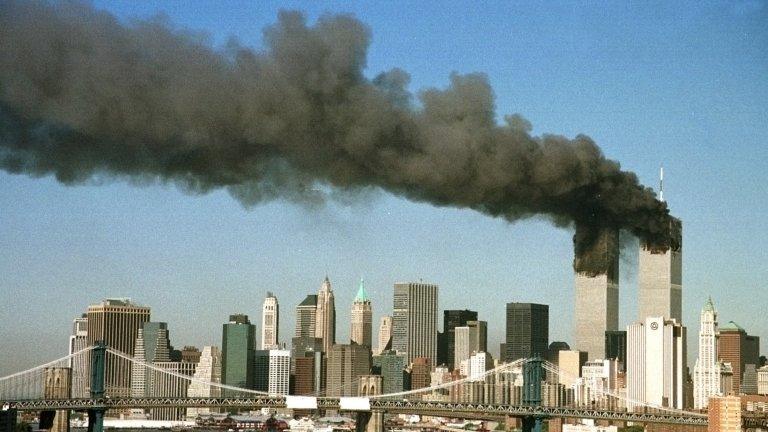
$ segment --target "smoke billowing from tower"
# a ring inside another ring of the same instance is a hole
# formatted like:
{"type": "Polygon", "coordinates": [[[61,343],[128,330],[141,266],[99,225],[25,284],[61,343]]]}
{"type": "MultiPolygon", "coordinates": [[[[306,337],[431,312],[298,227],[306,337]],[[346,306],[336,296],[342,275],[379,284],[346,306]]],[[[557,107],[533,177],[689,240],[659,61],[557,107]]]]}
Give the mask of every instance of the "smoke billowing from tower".
{"type": "Polygon", "coordinates": [[[452,75],[448,88],[421,90],[415,97],[407,89],[409,75],[398,68],[369,79],[363,75],[370,35],[366,26],[349,16],[324,16],[311,26],[299,12],[280,12],[277,23],[264,31],[265,50],[257,52],[232,42],[222,51],[213,50],[201,36],[172,28],[161,19],[124,25],[111,16],[81,3],[0,0],[0,169],[33,176],[53,175],[62,183],[73,184],[104,177],[175,183],[193,194],[223,188],[247,207],[271,199],[316,203],[325,199],[318,185],[349,193],[375,187],[415,201],[474,210],[512,222],[534,216],[546,217],[558,226],[575,226],[576,270],[599,272],[588,255],[601,229],[622,229],[632,232],[646,243],[663,249],[671,245],[667,207],[630,172],[622,171],[618,163],[607,159],[590,137],[532,136],[530,123],[518,115],[504,116],[505,124],[497,124],[493,93],[484,74],[452,75]]]}

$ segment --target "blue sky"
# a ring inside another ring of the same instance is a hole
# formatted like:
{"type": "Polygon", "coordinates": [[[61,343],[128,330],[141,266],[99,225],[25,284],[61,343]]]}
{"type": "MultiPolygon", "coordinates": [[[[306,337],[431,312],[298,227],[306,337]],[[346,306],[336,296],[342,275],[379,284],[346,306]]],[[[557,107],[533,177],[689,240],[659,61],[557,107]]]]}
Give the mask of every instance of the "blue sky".
{"type": "MultiPolygon", "coordinates": [[[[367,76],[398,66],[412,74],[412,90],[446,86],[450,72],[486,72],[495,91],[498,116],[519,112],[533,123],[535,133],[588,134],[608,155],[655,187],[660,163],[665,166],[665,195],[674,213],[684,221],[684,324],[688,325],[691,363],[695,357],[699,309],[711,294],[723,322],[734,320],[768,344],[768,322],[764,317],[768,284],[768,173],[768,4],[764,2],[496,2],[299,2],[235,1],[165,2],[95,1],[123,21],[164,14],[174,26],[207,32],[216,47],[231,37],[259,50],[264,26],[274,23],[279,8],[304,10],[311,22],[324,13],[350,13],[370,26],[373,36],[368,58],[367,76]]],[[[308,293],[316,291],[327,272],[336,293],[339,341],[348,339],[348,310],[362,275],[373,300],[374,319],[391,311],[393,282],[423,279],[440,285],[440,309],[472,308],[489,322],[489,342],[494,355],[503,336],[505,301],[530,301],[550,304],[550,339],[572,341],[573,293],[571,233],[535,219],[512,225],[465,210],[435,208],[380,193],[350,204],[331,203],[316,211],[278,201],[246,210],[222,191],[191,197],[171,185],[136,186],[117,180],[65,188],[50,178],[31,178],[0,173],[0,293],[0,319],[4,352],[0,375],[65,354],[71,320],[90,304],[108,296],[130,297],[153,308],[152,319],[169,322],[173,344],[220,344],[221,326],[231,312],[244,312],[257,322],[266,291],[276,292],[281,306],[281,340],[288,342],[293,332],[293,308],[308,293]]],[[[622,263],[621,326],[636,319],[636,252],[629,248],[622,263]]]]}

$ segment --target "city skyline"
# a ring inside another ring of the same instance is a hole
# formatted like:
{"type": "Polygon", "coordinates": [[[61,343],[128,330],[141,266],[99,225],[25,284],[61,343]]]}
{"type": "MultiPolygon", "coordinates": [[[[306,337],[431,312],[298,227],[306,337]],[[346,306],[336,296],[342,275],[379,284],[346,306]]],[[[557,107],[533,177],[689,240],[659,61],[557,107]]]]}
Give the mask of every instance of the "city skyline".
{"type": "MultiPolygon", "coordinates": [[[[0,262],[5,287],[18,295],[2,309],[3,317],[28,310],[27,328],[13,329],[8,350],[14,354],[4,372],[12,372],[38,353],[26,351],[23,342],[35,337],[51,359],[64,350],[65,330],[86,304],[108,297],[130,297],[149,306],[169,305],[152,319],[172,323],[177,341],[202,346],[216,343],[216,328],[231,313],[244,312],[258,322],[260,302],[268,291],[275,291],[289,314],[304,296],[317,288],[317,276],[329,272],[334,282],[339,323],[345,322],[359,275],[366,276],[374,308],[374,323],[387,310],[376,306],[391,304],[391,286],[395,281],[423,279],[440,286],[440,310],[463,308],[462,292],[503,293],[503,302],[549,303],[552,315],[563,316],[563,323],[550,329],[550,339],[573,341],[570,333],[573,299],[571,233],[537,220],[510,225],[463,210],[437,209],[384,195],[346,205],[331,203],[325,209],[307,211],[278,201],[245,211],[221,192],[195,198],[163,186],[136,187],[117,181],[67,189],[49,178],[33,179],[0,173],[1,194],[0,241],[13,246],[0,262]],[[181,301],[187,294],[195,299],[211,292],[220,295],[203,306],[181,301]],[[558,305],[547,300],[556,295],[563,300],[558,305]],[[520,273],[525,269],[535,269],[533,276],[520,273]]],[[[764,303],[765,252],[751,245],[765,243],[765,221],[759,219],[765,205],[752,182],[761,183],[754,173],[765,151],[738,163],[731,157],[702,166],[702,158],[714,158],[718,134],[749,143],[762,134],[757,123],[746,119],[765,119],[765,106],[719,95],[723,113],[700,104],[643,104],[629,98],[631,85],[617,84],[624,101],[607,101],[607,108],[595,108],[601,97],[585,95],[588,110],[580,114],[566,96],[571,93],[542,93],[546,101],[559,101],[550,115],[532,96],[543,89],[539,84],[530,93],[505,86],[505,74],[478,61],[463,63],[455,57],[438,60],[435,73],[426,73],[416,61],[397,51],[408,35],[396,40],[380,19],[364,8],[350,11],[372,27],[371,74],[395,63],[414,73],[413,87],[442,86],[451,69],[487,71],[496,92],[499,113],[520,112],[533,123],[535,132],[586,133],[595,138],[607,154],[638,173],[645,184],[655,185],[659,163],[667,168],[666,199],[686,225],[686,251],[684,262],[683,324],[696,335],[699,307],[710,293],[716,302],[722,322],[735,321],[765,340],[768,330],[754,305],[764,303]],[[663,112],[671,107],[670,121],[654,127],[671,135],[664,138],[627,118],[635,114],[663,112]],[[701,122],[719,131],[700,149],[701,122]],[[747,117],[729,126],[730,114],[747,117]],[[690,120],[689,109],[708,120],[690,120]],[[688,120],[678,127],[671,124],[682,117],[688,120]],[[615,108],[628,101],[624,112],[615,108]]],[[[243,32],[244,24],[226,31],[184,10],[168,5],[163,11],[180,26],[210,31],[218,44],[228,34],[239,35],[247,45],[259,46],[258,31],[276,18],[271,5],[243,32]]],[[[621,270],[619,330],[637,319],[636,257],[630,252],[621,270]]],[[[489,342],[492,353],[502,335],[503,308],[482,301],[469,306],[489,322],[489,342]]],[[[739,46],[750,52],[750,40],[764,40],[764,34],[750,27],[755,15],[764,17],[765,9],[733,11],[723,6],[730,21],[757,34],[739,46]]],[[[687,87],[669,78],[653,85],[641,81],[637,92],[683,92],[687,87]]],[[[158,9],[130,9],[124,2],[104,5],[121,19],[158,13],[158,9]]],[[[742,76],[765,68],[765,58],[753,56],[752,63],[730,62],[731,73],[742,76]]],[[[754,95],[766,93],[764,81],[753,81],[749,91],[724,77],[726,90],[754,95]]],[[[733,32],[714,26],[726,40],[709,54],[737,43],[733,32]]],[[[280,334],[291,335],[292,319],[282,319],[280,334]]],[[[712,72],[694,75],[699,86],[713,79],[712,72]]],[[[605,14],[621,17],[628,12],[614,5],[605,14]]],[[[689,14],[687,23],[709,20],[705,14],[689,14]]],[[[340,325],[336,340],[347,341],[347,326],[340,325]]],[[[685,57],[688,52],[675,45],[662,45],[685,57]]],[[[709,65],[695,54],[693,69],[709,65]]],[[[753,148],[748,145],[733,154],[744,155],[753,148]]],[[[332,12],[345,11],[343,6],[326,6],[332,12]]],[[[689,358],[695,358],[696,346],[689,346],[689,358]]],[[[536,60],[527,50],[521,57],[536,60]]],[[[309,10],[310,21],[320,12],[309,10]]],[[[510,81],[525,79],[513,73],[510,81]]]]}

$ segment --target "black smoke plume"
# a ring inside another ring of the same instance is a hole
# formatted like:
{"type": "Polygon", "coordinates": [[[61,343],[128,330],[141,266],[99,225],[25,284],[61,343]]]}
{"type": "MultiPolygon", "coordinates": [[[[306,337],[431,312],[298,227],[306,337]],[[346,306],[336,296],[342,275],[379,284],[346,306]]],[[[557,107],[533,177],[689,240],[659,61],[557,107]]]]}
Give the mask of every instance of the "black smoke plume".
{"type": "Polygon", "coordinates": [[[532,136],[530,123],[518,115],[505,116],[503,126],[496,121],[493,93],[484,74],[452,75],[447,89],[426,89],[413,96],[407,89],[409,75],[398,68],[369,79],[363,74],[370,37],[367,27],[349,15],[325,16],[309,26],[300,12],[280,12],[277,23],[264,30],[265,49],[257,52],[232,42],[223,50],[214,50],[203,36],[173,28],[161,19],[123,24],[110,15],[80,3],[0,0],[0,167],[7,172],[38,176],[54,175],[64,185],[106,177],[174,183],[195,194],[223,188],[246,206],[277,198],[300,202],[322,200],[318,185],[349,193],[375,187],[408,199],[443,206],[467,208],[510,221],[541,215],[559,226],[575,226],[576,271],[602,272],[586,259],[601,230],[626,230],[661,251],[670,246],[670,218],[666,205],[616,162],[607,159],[591,138],[581,135],[571,139],[555,135],[532,136]]]}

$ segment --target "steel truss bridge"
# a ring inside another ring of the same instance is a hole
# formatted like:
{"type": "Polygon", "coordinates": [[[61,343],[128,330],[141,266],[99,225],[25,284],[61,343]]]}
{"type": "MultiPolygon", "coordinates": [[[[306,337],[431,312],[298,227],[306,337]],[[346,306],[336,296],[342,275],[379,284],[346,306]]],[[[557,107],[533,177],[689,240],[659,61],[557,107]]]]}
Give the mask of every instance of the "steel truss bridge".
{"type": "MultiPolygon", "coordinates": [[[[272,395],[263,392],[204,381],[176,370],[168,370],[109,348],[101,343],[58,360],[0,379],[0,409],[22,411],[84,411],[88,413],[90,432],[103,432],[103,416],[109,410],[172,408],[212,408],[233,409],[284,408],[307,409],[296,406],[294,396],[272,395]],[[131,368],[134,377],[139,376],[155,383],[164,383],[165,389],[145,393],[146,397],[137,397],[110,395],[105,391],[105,371],[109,362],[122,362],[131,368]],[[88,383],[89,394],[73,397],[52,392],[49,369],[69,369],[73,383],[88,383]],[[161,394],[169,388],[185,388],[194,384],[216,390],[221,397],[182,397],[177,394],[161,394]]],[[[630,411],[574,406],[549,406],[542,403],[541,387],[546,373],[558,379],[567,376],[553,364],[534,358],[503,364],[478,376],[469,377],[426,388],[389,394],[370,393],[366,396],[358,398],[330,397],[326,396],[304,397],[304,403],[309,402],[312,409],[357,412],[357,430],[363,430],[374,413],[411,414],[456,418],[493,420],[514,417],[522,419],[523,431],[541,431],[543,420],[557,418],[597,419],[607,421],[685,425],[706,427],[708,420],[706,414],[661,407],[633,400],[602,390],[599,396],[641,408],[636,411],[630,411]],[[523,377],[522,397],[519,404],[451,402],[429,399],[434,392],[447,392],[459,386],[489,379],[514,371],[523,377]],[[349,399],[358,399],[351,406],[349,399]]],[[[761,419],[749,419],[750,423],[759,423],[761,419]]]]}

